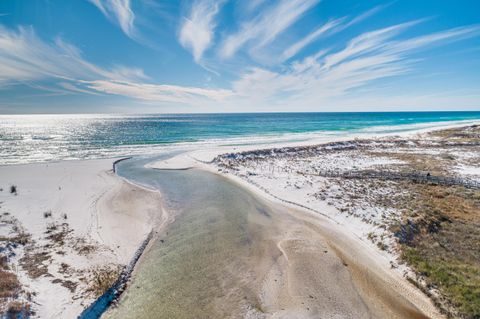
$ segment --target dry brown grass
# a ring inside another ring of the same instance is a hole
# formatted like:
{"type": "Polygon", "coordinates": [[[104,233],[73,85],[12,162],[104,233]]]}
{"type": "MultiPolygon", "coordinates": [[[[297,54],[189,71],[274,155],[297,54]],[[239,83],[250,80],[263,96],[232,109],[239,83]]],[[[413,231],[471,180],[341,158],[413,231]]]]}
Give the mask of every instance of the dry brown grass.
{"type": "Polygon", "coordinates": [[[97,251],[98,247],[92,244],[87,242],[84,238],[76,238],[74,243],[73,246],[77,253],[81,255],[87,255],[91,254],[96,251],[97,251]]]}
{"type": "Polygon", "coordinates": [[[78,285],[78,282],[74,282],[70,280],[66,280],[58,278],[55,279],[51,282],[55,284],[60,284],[64,287],[70,290],[70,292],[74,293],[78,285]]]}
{"type": "MultiPolygon", "coordinates": [[[[409,181],[350,180],[330,178],[329,185],[336,184],[343,192],[331,201],[340,209],[355,215],[355,208],[367,203],[376,207],[393,208],[401,214],[399,219],[390,218],[389,229],[397,237],[403,259],[413,268],[417,275],[412,281],[427,292],[441,309],[450,317],[476,319],[480,318],[480,191],[465,188],[461,186],[439,186],[413,183],[409,181]],[[388,196],[378,196],[381,189],[394,189],[388,196]],[[439,297],[431,293],[433,288],[440,293],[439,297]]],[[[410,142],[392,140],[392,145],[388,147],[358,149],[357,154],[364,154],[374,157],[389,157],[403,162],[403,164],[393,164],[383,169],[402,172],[427,173],[438,176],[457,176],[455,169],[459,162],[458,153],[480,152],[480,126],[465,127],[430,133],[426,138],[414,139],[410,142]]],[[[319,190],[314,196],[323,200],[332,199],[329,189],[319,190]]],[[[371,233],[369,237],[382,249],[387,248],[377,235],[371,233]]],[[[480,165],[480,157],[473,156],[467,162],[471,165],[480,165]]]]}
{"type": "Polygon", "coordinates": [[[45,251],[37,251],[40,249],[37,247],[32,247],[25,248],[25,253],[23,257],[19,260],[20,266],[28,273],[29,277],[35,279],[45,275],[49,275],[48,271],[48,267],[51,261],[51,256],[49,252],[45,251]]]}
{"type": "Polygon", "coordinates": [[[34,313],[31,311],[30,304],[27,304],[29,303],[18,301],[12,301],[8,303],[6,307],[5,318],[28,318],[34,313]]]}
{"type": "Polygon", "coordinates": [[[15,301],[22,292],[22,288],[20,283],[15,273],[11,271],[8,265],[8,260],[6,256],[0,254],[0,318],[16,318],[20,315],[25,315],[25,318],[31,314],[30,307],[28,303],[15,301]]]}
{"type": "Polygon", "coordinates": [[[110,266],[96,267],[90,270],[89,287],[87,290],[90,293],[96,298],[100,296],[112,286],[116,282],[120,275],[121,271],[121,267],[117,265],[110,266]]]}
{"type": "Polygon", "coordinates": [[[47,225],[46,238],[46,239],[50,240],[53,246],[64,246],[67,238],[68,236],[72,231],[67,223],[59,224],[52,223],[52,224],[47,225]]]}
{"type": "Polygon", "coordinates": [[[399,208],[403,210],[405,219],[403,224],[393,226],[392,230],[401,240],[402,256],[417,272],[421,281],[425,281],[427,287],[438,288],[443,296],[434,300],[450,317],[471,318],[480,318],[480,191],[469,190],[462,187],[448,187],[425,185],[411,185],[409,193],[399,208]]]}
{"type": "MultiPolygon", "coordinates": [[[[475,319],[480,318],[480,191],[457,186],[444,186],[422,185],[410,183],[400,183],[399,190],[406,190],[393,206],[402,212],[403,220],[391,226],[391,230],[399,239],[402,256],[417,273],[416,283],[428,292],[433,287],[441,293],[439,297],[432,296],[437,305],[450,317],[475,319]]],[[[429,136],[439,140],[441,153],[436,155],[409,153],[397,153],[390,156],[408,162],[402,169],[427,171],[444,176],[453,174],[452,169],[456,164],[456,158],[449,153],[449,146],[467,145],[470,149],[478,151],[475,147],[480,147],[480,125],[439,131],[430,133],[429,136]]]]}
{"type": "Polygon", "coordinates": [[[21,288],[20,284],[17,277],[13,272],[7,271],[3,269],[0,269],[0,299],[11,298],[15,298],[21,288]]]}
{"type": "Polygon", "coordinates": [[[373,151],[368,153],[370,155],[376,157],[389,157],[393,159],[405,162],[405,164],[401,165],[391,166],[394,170],[402,172],[417,173],[429,173],[436,176],[451,176],[451,167],[455,164],[455,160],[450,156],[441,156],[424,153],[393,152],[385,152],[373,151]]]}
{"type": "Polygon", "coordinates": [[[444,141],[471,142],[475,142],[473,143],[479,142],[480,138],[480,125],[472,125],[472,126],[442,130],[429,133],[429,136],[440,138],[444,141]]]}

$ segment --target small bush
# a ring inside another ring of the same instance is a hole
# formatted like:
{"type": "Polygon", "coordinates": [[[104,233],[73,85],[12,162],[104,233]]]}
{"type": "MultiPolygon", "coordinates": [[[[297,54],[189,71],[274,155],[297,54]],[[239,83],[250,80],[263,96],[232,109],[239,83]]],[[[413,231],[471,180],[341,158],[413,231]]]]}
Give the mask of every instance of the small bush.
{"type": "Polygon", "coordinates": [[[8,304],[7,311],[7,318],[28,318],[32,313],[30,307],[28,303],[16,301],[13,301],[8,304]]]}
{"type": "Polygon", "coordinates": [[[44,218],[47,218],[52,216],[52,214],[51,210],[47,211],[43,213],[44,218]]]}
{"type": "Polygon", "coordinates": [[[105,266],[101,268],[97,267],[92,269],[91,272],[91,277],[90,286],[88,290],[96,297],[100,296],[108,289],[113,285],[118,278],[121,272],[121,267],[117,266],[108,267],[110,266],[105,266]]]}
{"type": "Polygon", "coordinates": [[[58,225],[54,223],[49,223],[47,226],[47,230],[46,232],[47,234],[55,231],[58,229],[58,225]]]}
{"type": "Polygon", "coordinates": [[[11,238],[12,242],[22,245],[26,245],[30,240],[30,234],[27,233],[23,231],[21,232],[19,232],[15,237],[11,238]]]}
{"type": "Polygon", "coordinates": [[[16,196],[17,192],[17,186],[13,185],[11,185],[10,188],[10,192],[11,194],[15,194],[16,196]]]}
{"type": "Polygon", "coordinates": [[[0,270],[7,270],[9,269],[7,256],[6,256],[2,254],[1,256],[0,254],[0,270]]]}
{"type": "Polygon", "coordinates": [[[0,268],[0,298],[14,298],[18,293],[20,289],[20,284],[17,277],[14,273],[7,271],[1,270],[0,268]]]}

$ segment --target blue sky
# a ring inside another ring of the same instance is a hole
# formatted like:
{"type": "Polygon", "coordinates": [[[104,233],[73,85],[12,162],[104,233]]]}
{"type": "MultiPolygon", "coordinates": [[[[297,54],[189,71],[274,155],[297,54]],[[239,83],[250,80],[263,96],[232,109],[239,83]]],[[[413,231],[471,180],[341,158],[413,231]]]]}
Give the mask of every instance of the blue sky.
{"type": "Polygon", "coordinates": [[[480,1],[414,0],[380,1],[324,0],[199,0],[195,1],[129,0],[5,0],[0,2],[0,113],[214,112],[307,111],[399,111],[422,110],[480,110],[480,1]]]}

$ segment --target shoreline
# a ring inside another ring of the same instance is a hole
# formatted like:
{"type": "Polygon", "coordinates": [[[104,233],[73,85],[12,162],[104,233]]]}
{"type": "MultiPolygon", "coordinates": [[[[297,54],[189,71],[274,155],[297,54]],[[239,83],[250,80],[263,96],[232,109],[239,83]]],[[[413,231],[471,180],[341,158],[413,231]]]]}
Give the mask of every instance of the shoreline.
{"type": "MultiPolygon", "coordinates": [[[[125,196],[128,191],[138,192],[155,193],[155,199],[149,204],[140,206],[150,210],[160,207],[162,214],[158,218],[159,223],[149,227],[151,232],[160,233],[172,219],[162,207],[161,194],[156,190],[135,183],[113,173],[105,174],[106,171],[113,171],[105,168],[113,163],[113,167],[120,161],[129,158],[121,158],[113,162],[114,157],[107,159],[102,159],[62,161],[55,162],[8,165],[0,165],[0,172],[13,169],[17,172],[32,170],[38,172],[40,167],[61,167],[60,171],[68,171],[73,166],[93,166],[93,171],[102,180],[108,180],[109,185],[115,185],[114,190],[107,190],[110,186],[100,191],[101,195],[91,196],[86,196],[89,208],[97,211],[90,214],[91,224],[88,228],[88,237],[99,241],[109,249],[110,253],[114,252],[118,260],[127,265],[132,259],[128,259],[128,250],[132,255],[131,248],[123,249],[116,249],[115,246],[121,247],[129,240],[120,240],[111,234],[105,238],[99,229],[110,222],[114,222],[114,228],[128,227],[126,220],[116,222],[112,219],[115,208],[107,206],[117,199],[125,196]],[[110,217],[104,216],[105,220],[99,221],[98,217],[101,216],[99,209],[104,212],[110,212],[110,217]],[[121,183],[129,185],[130,189],[121,189],[121,183]],[[94,164],[101,161],[100,169],[94,164]],[[96,236],[92,230],[97,230],[96,236]]],[[[356,135],[347,137],[319,141],[313,140],[269,145],[248,145],[240,147],[236,146],[222,146],[212,147],[207,150],[190,150],[164,161],[159,161],[147,164],[146,167],[158,169],[178,170],[194,168],[208,171],[227,178],[236,184],[247,189],[265,200],[298,210],[302,211],[311,217],[316,219],[320,215],[327,218],[337,224],[341,231],[345,232],[340,223],[329,215],[305,205],[284,199],[270,192],[265,188],[248,182],[238,176],[225,172],[220,172],[216,166],[212,165],[213,159],[220,154],[231,152],[238,152],[272,148],[277,149],[296,146],[318,145],[338,141],[345,141],[357,139],[356,135]]],[[[401,134],[393,134],[370,136],[371,139],[381,138],[387,136],[413,136],[427,132],[440,131],[451,128],[467,126],[463,123],[449,126],[405,132],[401,134]]],[[[375,261],[381,264],[381,268],[396,276],[399,282],[406,282],[399,272],[389,270],[389,259],[378,253],[371,257],[377,260],[375,261]]],[[[422,304],[419,309],[426,310],[435,317],[442,318],[435,310],[429,309],[423,293],[419,297],[417,288],[411,290],[412,285],[408,283],[406,290],[418,296],[416,302],[422,304]]],[[[131,275],[135,274],[136,264],[140,263],[146,250],[154,240],[156,236],[152,234],[152,237],[139,254],[129,273],[131,275]]],[[[352,233],[366,251],[371,250],[371,246],[362,238],[352,233]]],[[[73,317],[76,310],[64,308],[62,314],[73,317]]],[[[41,237],[44,231],[37,229],[33,231],[34,236],[41,237]]],[[[142,220],[146,225],[150,224],[152,216],[142,220]]],[[[20,185],[19,194],[23,196],[24,187],[20,185]]],[[[37,314],[48,315],[43,309],[37,314]]],[[[79,189],[72,188],[70,192],[74,193],[79,189]]],[[[32,172],[30,179],[37,175],[32,172]]],[[[50,312],[47,317],[55,317],[50,312]]],[[[69,199],[62,198],[64,203],[69,199]]],[[[143,242],[148,236],[143,236],[143,242]]],[[[138,253],[138,247],[133,254],[138,253]]],[[[88,190],[94,193],[99,191],[88,190]]],[[[71,231],[76,234],[78,230],[71,231]]],[[[76,176],[82,173],[76,172],[76,176]]],[[[80,234],[85,236],[84,231],[80,234]]],[[[131,217],[126,219],[132,221],[131,217]]],[[[361,137],[367,139],[369,137],[361,137]]]]}
{"type": "Polygon", "coordinates": [[[480,125],[480,120],[474,120],[467,123],[447,124],[441,127],[423,128],[397,133],[374,134],[364,133],[360,134],[356,133],[344,136],[323,136],[319,138],[314,138],[303,141],[294,141],[278,143],[270,143],[247,145],[231,145],[227,146],[221,145],[212,145],[202,150],[195,149],[189,150],[185,150],[180,155],[161,161],[154,161],[146,165],[147,168],[155,168],[156,163],[161,163],[161,169],[167,169],[178,170],[199,167],[203,165],[211,164],[214,158],[219,155],[227,153],[238,153],[245,152],[268,149],[280,149],[294,147],[311,146],[337,142],[351,141],[357,139],[373,140],[378,138],[389,137],[409,137],[432,132],[455,128],[459,128],[472,125],[480,125]]]}
{"type": "Polygon", "coordinates": [[[89,158],[68,158],[12,163],[0,163],[0,167],[25,165],[34,164],[42,164],[84,161],[107,160],[115,161],[119,159],[131,158],[133,156],[152,156],[164,152],[171,152],[178,150],[185,152],[193,152],[201,148],[213,149],[220,148],[227,150],[249,150],[265,148],[282,148],[288,146],[296,146],[318,144],[334,141],[347,140],[357,138],[373,138],[377,136],[401,136],[428,132],[433,131],[478,124],[480,123],[480,119],[470,120],[472,119],[465,120],[436,122],[430,122],[411,124],[395,125],[391,127],[398,127],[414,125],[434,125],[428,128],[418,127],[398,132],[384,132],[352,131],[345,134],[338,131],[316,131],[300,133],[283,133],[275,135],[256,135],[223,139],[209,139],[193,142],[177,142],[169,144],[147,145],[132,145],[136,148],[133,153],[121,153],[89,158]],[[325,133],[335,133],[331,135],[325,133]],[[244,143],[245,138],[248,142],[244,143]]]}
{"type": "Polygon", "coordinates": [[[118,278],[111,287],[106,290],[102,295],[95,300],[86,308],[81,312],[77,319],[89,319],[100,318],[112,305],[116,303],[121,296],[123,292],[127,287],[129,281],[133,274],[135,267],[147,248],[150,244],[153,238],[154,231],[152,230],[134,253],[132,259],[124,268],[121,272],[118,278]]]}
{"type": "MultiPolygon", "coordinates": [[[[146,167],[165,170],[178,169],[202,169],[227,178],[237,184],[270,201],[272,201],[288,207],[292,207],[306,211],[310,214],[317,217],[319,215],[326,217],[340,227],[344,226],[344,222],[332,218],[330,214],[326,214],[320,210],[301,204],[298,202],[287,200],[279,196],[272,193],[266,188],[246,180],[230,172],[226,172],[211,164],[214,158],[221,153],[227,153],[224,148],[215,150],[205,151],[198,151],[188,152],[167,160],[147,164],[146,167]]],[[[442,318],[444,317],[433,304],[432,300],[405,278],[401,271],[408,271],[408,268],[396,266],[392,271],[392,259],[380,251],[373,249],[369,242],[365,238],[354,233],[352,233],[358,241],[365,245],[365,249],[373,252],[377,261],[383,264],[382,268],[388,273],[393,276],[406,287],[407,295],[412,294],[416,295],[415,300],[411,300],[423,311],[433,318],[442,318]]],[[[431,132],[442,131],[453,128],[466,127],[466,125],[455,125],[451,126],[426,130],[419,132],[409,132],[401,135],[402,138],[419,136],[431,132]]],[[[262,149],[280,150],[282,147],[275,147],[271,148],[266,147],[262,149]]],[[[308,143],[309,146],[321,145],[329,142],[323,143],[308,143]]],[[[382,136],[371,137],[372,140],[386,138],[382,136]]],[[[245,147],[247,152],[257,148],[245,147]]],[[[232,152],[237,154],[246,150],[236,150],[232,152]]],[[[348,228],[340,230],[348,232],[348,228]]],[[[354,140],[357,138],[350,138],[349,140],[354,140]]]]}
{"type": "MultiPolygon", "coordinates": [[[[296,204],[296,205],[301,207],[304,206],[303,203],[309,203],[310,201],[309,200],[308,193],[307,193],[305,197],[305,192],[311,192],[312,192],[312,188],[307,185],[304,185],[299,187],[302,188],[306,186],[307,190],[305,191],[300,191],[303,192],[303,195],[299,197],[298,196],[301,193],[297,192],[297,197],[293,195],[292,196],[284,191],[282,191],[280,185],[285,185],[281,183],[285,182],[286,175],[287,177],[288,175],[287,181],[287,186],[291,183],[295,183],[295,187],[297,187],[295,180],[299,181],[304,180],[308,180],[312,178],[296,178],[298,179],[293,178],[291,182],[288,181],[294,175],[292,171],[292,167],[295,167],[295,164],[289,163],[290,161],[294,161],[297,159],[296,158],[294,154],[297,152],[302,153],[304,150],[306,154],[308,154],[308,152],[313,150],[312,154],[316,154],[314,153],[318,146],[318,150],[317,155],[322,154],[322,150],[327,149],[331,146],[333,151],[330,153],[327,150],[327,154],[333,154],[342,151],[342,147],[347,145],[344,145],[337,150],[339,151],[336,150],[335,143],[328,143],[326,147],[325,148],[319,147],[323,144],[318,144],[312,145],[308,147],[292,147],[290,150],[287,146],[287,148],[275,148],[267,149],[263,151],[247,151],[242,153],[238,153],[234,152],[233,154],[229,153],[225,154],[222,158],[222,156],[217,157],[221,160],[226,160],[226,162],[227,166],[222,166],[222,162],[217,162],[218,173],[221,174],[227,175],[238,181],[243,184],[248,186],[258,191],[271,198],[273,197],[276,199],[280,198],[281,201],[285,201],[285,198],[298,198],[297,199],[292,201],[296,204]],[[269,172],[264,171],[267,168],[263,167],[262,168],[262,164],[258,164],[257,160],[261,163],[263,161],[267,163],[268,167],[270,167],[269,165],[273,164],[273,168],[271,169],[275,169],[275,165],[280,165],[281,169],[282,165],[286,165],[286,170],[282,171],[280,169],[277,173],[273,170],[269,172]],[[233,166],[229,168],[228,169],[229,161],[230,159],[232,164],[233,162],[233,166]],[[278,181],[274,181],[277,177],[280,178],[278,181]],[[269,181],[269,179],[273,179],[274,180],[269,181]],[[260,165],[256,167],[255,168],[256,165],[260,165]],[[272,190],[273,192],[275,194],[272,194],[272,190]]],[[[473,184],[477,185],[480,180],[480,170],[478,166],[478,161],[474,161],[475,156],[478,156],[478,148],[475,147],[478,146],[478,140],[474,140],[474,136],[479,136],[474,134],[476,133],[474,132],[478,132],[478,125],[477,127],[468,125],[469,126],[460,126],[460,128],[465,128],[465,130],[455,130],[449,133],[447,133],[447,131],[452,128],[448,128],[432,130],[428,131],[433,134],[429,138],[425,132],[421,133],[413,134],[409,136],[404,135],[396,139],[394,138],[386,138],[382,136],[375,137],[374,139],[370,140],[365,138],[363,139],[355,140],[351,139],[351,145],[345,148],[345,150],[348,150],[350,146],[354,150],[349,153],[348,151],[344,151],[339,154],[354,154],[356,149],[354,145],[357,144],[360,150],[362,149],[362,145],[381,145],[382,143],[395,145],[395,140],[399,141],[403,141],[401,143],[413,143],[412,145],[415,145],[415,143],[420,143],[420,148],[419,152],[421,153],[425,150],[421,148],[421,144],[422,145],[420,141],[425,141],[425,145],[429,145],[428,143],[434,143],[430,145],[437,145],[432,148],[433,149],[428,150],[428,146],[427,147],[427,153],[432,152],[431,154],[438,154],[440,158],[443,158],[447,160],[451,160],[453,158],[459,158],[455,161],[452,162],[457,164],[453,168],[453,170],[451,167],[446,169],[448,173],[444,176],[456,176],[455,174],[459,174],[458,176],[461,176],[461,179],[465,179],[472,182],[468,185],[473,184]],[[465,152],[462,148],[462,145],[468,145],[468,142],[462,142],[463,132],[470,132],[473,139],[471,143],[472,143],[470,147],[472,147],[470,152],[468,148],[469,147],[465,148],[465,152]],[[456,147],[460,147],[460,151],[459,148],[455,149],[455,146],[448,146],[451,145],[455,145],[455,141],[452,142],[440,139],[435,139],[438,138],[444,135],[445,134],[451,134],[456,137],[460,139],[460,141],[458,141],[458,146],[456,147]],[[467,159],[472,156],[471,166],[467,166],[465,167],[463,163],[462,157],[457,157],[460,156],[464,154],[467,156],[467,159]],[[444,153],[436,153],[436,148],[434,147],[442,147],[438,145],[443,145],[445,146],[443,147],[447,147],[447,151],[444,151],[444,153]],[[447,154],[445,157],[441,154],[447,154]],[[445,144],[442,144],[443,141],[445,141],[445,144]],[[448,147],[453,147],[449,150],[448,147]],[[473,155],[471,154],[475,154],[476,151],[477,155],[473,155]],[[470,176],[470,175],[467,174],[469,174],[475,174],[470,176]],[[459,132],[457,137],[457,132],[459,132]],[[466,143],[467,144],[462,144],[462,143],[466,143]],[[439,133],[437,134],[434,133],[439,133]],[[451,144],[448,143],[453,143],[451,144]],[[451,175],[448,174],[453,174],[451,175]]],[[[367,233],[368,229],[372,229],[373,228],[369,227],[365,228],[359,227],[361,228],[355,228],[358,226],[353,225],[349,225],[357,218],[353,218],[354,216],[342,214],[340,213],[344,211],[342,207],[340,211],[338,209],[340,208],[334,203],[340,201],[335,199],[342,195],[337,194],[333,200],[334,204],[323,205],[322,207],[321,202],[323,201],[317,202],[315,203],[317,204],[311,203],[307,205],[309,205],[308,209],[311,211],[320,210],[318,209],[312,209],[312,207],[321,207],[320,212],[323,208],[323,212],[328,211],[330,211],[330,216],[329,217],[335,216],[335,222],[340,225],[343,229],[343,231],[350,231],[361,241],[366,243],[370,250],[373,248],[377,255],[382,257],[388,261],[390,261],[390,266],[392,267],[388,267],[388,264],[385,265],[385,268],[394,268],[399,270],[389,271],[391,273],[397,273],[398,275],[402,275],[401,272],[403,272],[402,280],[406,282],[407,280],[405,279],[408,279],[409,283],[406,283],[411,286],[414,290],[423,291],[423,293],[422,294],[424,298],[427,294],[429,296],[433,296],[430,301],[430,305],[433,302],[438,305],[442,306],[439,308],[442,312],[445,311],[450,315],[452,314],[452,310],[454,314],[456,310],[457,309],[448,308],[450,304],[446,304],[444,303],[449,301],[448,300],[440,299],[443,297],[438,295],[438,290],[435,289],[437,288],[429,288],[425,286],[424,287],[425,278],[420,277],[420,279],[418,279],[418,273],[413,273],[410,268],[405,267],[403,261],[402,261],[401,265],[403,266],[399,267],[398,263],[397,265],[395,260],[399,258],[399,252],[394,250],[393,254],[390,249],[381,248],[380,250],[375,247],[372,247],[372,242],[375,243],[375,241],[371,240],[370,235],[372,234],[371,232],[367,233]],[[385,252],[386,249],[389,252],[385,252]],[[360,234],[362,236],[357,236],[360,234]],[[424,292],[425,294],[424,296],[423,294],[424,292]],[[310,205],[315,205],[313,206],[310,205]],[[415,285],[416,287],[413,286],[415,285]]],[[[310,162],[309,158],[311,159],[312,157],[308,157],[308,155],[299,155],[298,160],[299,158],[301,163],[304,159],[305,163],[310,163],[310,164],[305,164],[303,167],[308,167],[318,165],[313,161],[311,164],[310,162]]],[[[359,152],[357,156],[357,161],[349,165],[354,165],[353,169],[357,169],[355,165],[359,165],[359,169],[361,173],[362,166],[361,162],[358,161],[362,161],[362,151],[357,151],[359,152]]],[[[312,179],[317,181],[312,183],[318,183],[318,181],[324,181],[327,179],[320,177],[312,179]]],[[[435,189],[435,185],[431,187],[427,185],[423,188],[431,189],[435,189]]],[[[325,157],[321,157],[324,161],[326,160],[328,161],[329,156],[327,155],[325,157]]],[[[198,167],[203,166],[199,163],[196,164],[191,166],[194,166],[198,167]]],[[[157,163],[158,164],[153,166],[161,167],[162,163],[157,163]]],[[[368,202],[375,200],[368,197],[368,202]]],[[[366,222],[371,223],[371,222],[372,221],[367,218],[366,222]]],[[[351,185],[350,182],[345,182],[347,185],[351,185]]],[[[375,151],[374,149],[373,153],[378,152],[382,152],[382,151],[375,151]]],[[[364,187],[369,184],[368,183],[364,183],[364,187]]],[[[291,190],[289,191],[293,193],[295,189],[291,190]]],[[[350,166],[345,169],[352,169],[350,166]]],[[[383,162],[383,166],[384,165],[388,162],[383,162]]],[[[352,198],[356,198],[357,195],[353,195],[354,197],[352,198]]],[[[374,163],[376,161],[372,160],[370,160],[374,163]]],[[[448,188],[448,186],[444,186],[444,188],[448,188]]],[[[403,190],[401,189],[398,191],[402,192],[403,190]]],[[[443,196],[439,198],[441,198],[445,195],[440,195],[438,196],[443,196]]],[[[470,203],[467,205],[475,205],[470,203]]],[[[364,218],[363,216],[362,221],[364,221],[365,217],[364,218]]],[[[431,231],[435,232],[438,230],[433,230],[431,231]]],[[[341,156],[348,156],[346,155],[338,155],[341,156]]],[[[314,155],[309,155],[314,157],[316,156],[314,155]]],[[[340,143],[336,145],[340,145],[342,143],[340,143]]],[[[394,148],[395,150],[395,146],[391,146],[394,148]]],[[[368,164],[368,161],[364,164],[368,164]]],[[[323,199],[324,203],[326,203],[325,199],[324,201],[323,199]]],[[[383,241],[383,234],[382,236],[381,235],[383,241]]],[[[334,157],[329,157],[331,158],[336,158],[334,157]]],[[[380,162],[384,161],[386,160],[380,160],[382,161],[380,162]]],[[[448,219],[449,221],[448,217],[444,217],[448,219]]],[[[348,198],[346,201],[347,201],[348,204],[348,198]]],[[[465,253],[468,254],[468,251],[465,253]]],[[[382,149],[380,146],[380,150],[382,149]]],[[[384,151],[383,152],[387,152],[388,151],[384,151]]],[[[446,177],[447,179],[450,177],[446,177]]],[[[375,228],[377,227],[375,226],[373,229],[375,228]]],[[[387,241],[389,240],[387,237],[387,241]]],[[[368,167],[368,165],[365,166],[368,167]]],[[[425,174],[427,174],[426,171],[425,174]]],[[[335,182],[334,185],[336,185],[335,182]]],[[[310,199],[312,199],[311,196],[310,199]]],[[[383,242],[382,245],[384,245],[383,242]]],[[[375,221],[374,224],[375,225],[375,221]]]]}
{"type": "MultiPolygon", "coordinates": [[[[316,218],[320,215],[335,223],[341,232],[346,232],[342,227],[341,222],[332,218],[321,211],[296,202],[287,200],[275,195],[265,188],[262,188],[260,185],[248,182],[233,174],[219,171],[212,163],[214,158],[218,155],[219,149],[211,153],[206,157],[198,158],[195,151],[191,152],[186,152],[168,159],[147,164],[146,167],[154,169],[167,170],[177,170],[200,169],[225,177],[234,183],[269,201],[272,201],[284,206],[308,212],[311,216],[316,218]]],[[[411,302],[423,312],[427,314],[432,318],[442,318],[444,317],[433,304],[431,300],[420,290],[407,281],[399,271],[390,271],[392,265],[390,260],[377,251],[373,251],[377,255],[371,257],[382,264],[381,268],[389,274],[388,276],[395,278],[397,289],[399,284],[403,287],[405,295],[416,295],[415,300],[407,299],[411,302]],[[381,260],[377,260],[379,256],[381,260]]],[[[403,133],[402,137],[411,136],[416,136],[429,132],[440,131],[452,128],[463,127],[466,125],[451,125],[446,127],[403,133]]],[[[353,233],[355,239],[364,245],[364,250],[372,250],[367,241],[366,243],[364,238],[353,233]]],[[[374,136],[372,139],[382,138],[391,135],[374,136]]],[[[318,145],[310,142],[309,141],[308,145],[318,145]]],[[[357,138],[349,138],[348,140],[352,140],[357,138]]],[[[256,145],[254,149],[259,149],[256,145]]],[[[275,149],[280,149],[280,147],[275,147],[275,149]]],[[[238,150],[233,151],[238,153],[238,150]]]]}

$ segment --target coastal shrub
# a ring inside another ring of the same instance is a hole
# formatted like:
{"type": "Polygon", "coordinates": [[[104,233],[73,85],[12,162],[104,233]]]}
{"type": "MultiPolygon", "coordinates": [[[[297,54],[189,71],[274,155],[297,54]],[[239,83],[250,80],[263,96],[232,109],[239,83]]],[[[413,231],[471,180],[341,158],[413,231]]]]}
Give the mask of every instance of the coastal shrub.
{"type": "Polygon", "coordinates": [[[12,238],[11,237],[11,241],[17,244],[22,245],[26,245],[30,240],[31,235],[23,231],[22,231],[12,238]]]}
{"type": "Polygon", "coordinates": [[[52,213],[50,209],[49,211],[45,211],[43,214],[44,218],[47,218],[52,216],[52,213]]]}
{"type": "Polygon", "coordinates": [[[112,266],[96,267],[90,270],[91,274],[90,286],[88,289],[94,296],[96,298],[100,296],[112,286],[116,282],[120,275],[121,271],[121,267],[117,265],[118,266],[112,266]]]}
{"type": "Polygon", "coordinates": [[[436,303],[451,317],[474,319],[480,318],[480,248],[480,219],[478,213],[480,209],[480,191],[466,189],[462,187],[452,187],[432,186],[422,187],[418,186],[410,189],[415,196],[406,201],[410,203],[411,212],[415,212],[415,223],[417,230],[409,241],[403,242],[399,239],[402,250],[402,257],[416,272],[420,277],[427,291],[432,287],[440,290],[441,296],[436,298],[436,303]]]}
{"type": "Polygon", "coordinates": [[[2,254],[0,256],[0,270],[8,270],[9,268],[8,264],[8,260],[6,256],[2,254]]]}
{"type": "Polygon", "coordinates": [[[404,259],[425,279],[427,286],[439,288],[442,293],[457,310],[461,318],[466,318],[473,319],[480,318],[480,267],[476,266],[449,260],[435,259],[428,259],[423,256],[415,249],[410,247],[406,247],[403,252],[404,259]]]}
{"type": "Polygon", "coordinates": [[[13,273],[9,271],[3,270],[5,269],[0,269],[0,298],[14,298],[18,293],[20,289],[20,284],[16,275],[13,273]]]}
{"type": "Polygon", "coordinates": [[[56,223],[51,223],[47,224],[47,231],[44,233],[47,235],[45,238],[51,241],[51,245],[58,246],[63,246],[65,243],[68,236],[72,231],[67,223],[58,224],[56,223]]]}
{"type": "Polygon", "coordinates": [[[10,188],[10,192],[11,194],[15,194],[16,196],[17,192],[17,186],[15,185],[11,185],[10,188]]]}
{"type": "Polygon", "coordinates": [[[17,301],[13,301],[8,304],[7,309],[7,317],[5,318],[29,318],[32,313],[29,304],[24,302],[17,301]]]}
{"type": "Polygon", "coordinates": [[[58,225],[54,223],[49,223],[47,226],[47,230],[46,232],[47,234],[55,231],[58,229],[58,225]]]}

